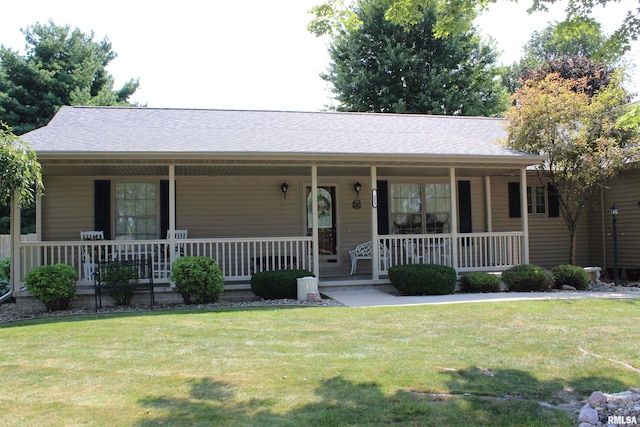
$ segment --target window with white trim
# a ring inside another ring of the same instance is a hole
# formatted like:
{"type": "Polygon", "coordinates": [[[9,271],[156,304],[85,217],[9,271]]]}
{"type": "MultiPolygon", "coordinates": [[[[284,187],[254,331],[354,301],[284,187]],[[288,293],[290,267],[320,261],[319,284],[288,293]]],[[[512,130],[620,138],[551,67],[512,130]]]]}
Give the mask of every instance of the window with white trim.
{"type": "Polygon", "coordinates": [[[153,239],[157,238],[158,232],[158,189],[156,183],[139,183],[115,183],[114,188],[114,210],[115,238],[123,240],[140,240],[153,239]]]}
{"type": "Polygon", "coordinates": [[[527,208],[529,214],[547,214],[547,207],[546,188],[543,186],[527,186],[527,208]]]}
{"type": "Polygon", "coordinates": [[[450,233],[451,200],[450,193],[450,185],[446,183],[391,183],[389,197],[391,229],[391,234],[414,234],[437,233],[450,233]]]}

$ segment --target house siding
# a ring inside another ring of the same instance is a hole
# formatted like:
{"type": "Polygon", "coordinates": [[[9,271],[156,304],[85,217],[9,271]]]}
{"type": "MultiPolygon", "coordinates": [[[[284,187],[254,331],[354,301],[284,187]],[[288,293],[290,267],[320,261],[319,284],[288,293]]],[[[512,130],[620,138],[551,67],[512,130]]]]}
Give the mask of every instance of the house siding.
{"type": "Polygon", "coordinates": [[[594,238],[591,243],[591,259],[604,267],[613,267],[614,263],[613,238],[613,226],[610,211],[611,206],[615,203],[619,211],[617,219],[618,237],[618,266],[624,268],[640,268],[640,262],[640,218],[640,184],[640,170],[634,169],[622,173],[604,189],[604,202],[602,206],[599,196],[590,218],[590,222],[594,227],[594,238]],[[604,236],[601,230],[604,222],[604,236]]]}
{"type": "MultiPolygon", "coordinates": [[[[569,263],[569,233],[563,217],[551,217],[547,214],[533,214],[528,215],[529,235],[529,247],[530,263],[547,268],[551,268],[560,264],[569,263]]],[[[511,177],[493,177],[491,181],[493,232],[521,231],[522,218],[509,218],[508,182],[519,182],[519,177],[513,176],[511,177]]],[[[581,265],[588,265],[590,262],[589,258],[590,224],[586,215],[580,222],[577,237],[576,264],[581,265]]],[[[540,185],[537,176],[530,175],[527,179],[528,185],[540,185]]]]}

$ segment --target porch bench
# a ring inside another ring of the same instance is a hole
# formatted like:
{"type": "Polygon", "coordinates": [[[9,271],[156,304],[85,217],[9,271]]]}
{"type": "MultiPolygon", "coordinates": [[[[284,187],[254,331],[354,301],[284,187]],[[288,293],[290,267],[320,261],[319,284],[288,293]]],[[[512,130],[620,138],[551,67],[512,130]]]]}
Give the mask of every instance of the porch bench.
{"type": "Polygon", "coordinates": [[[128,291],[147,290],[150,294],[150,308],[153,308],[155,299],[153,277],[153,266],[151,257],[144,257],[146,258],[99,262],[94,273],[95,310],[102,306],[102,294],[121,291],[128,291]]]}

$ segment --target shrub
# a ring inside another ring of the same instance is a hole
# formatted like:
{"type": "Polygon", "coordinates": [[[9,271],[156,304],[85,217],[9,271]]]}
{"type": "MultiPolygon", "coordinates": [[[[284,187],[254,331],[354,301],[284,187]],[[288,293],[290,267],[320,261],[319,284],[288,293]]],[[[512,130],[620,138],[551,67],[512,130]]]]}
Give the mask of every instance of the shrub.
{"type": "Polygon", "coordinates": [[[589,278],[587,272],[581,267],[569,264],[559,265],[552,269],[552,273],[555,287],[560,288],[564,285],[572,286],[576,289],[581,290],[587,289],[589,282],[589,278]]]}
{"type": "MultiPolygon", "coordinates": [[[[100,281],[102,285],[113,285],[129,283],[137,283],[137,266],[124,264],[118,262],[109,263],[109,267],[102,270],[100,281]]],[[[130,305],[134,293],[132,289],[119,288],[121,289],[114,289],[109,291],[109,295],[114,301],[116,305],[130,305]]]]}
{"type": "Polygon", "coordinates": [[[211,258],[200,256],[182,256],[173,263],[170,279],[176,283],[176,290],[181,296],[185,304],[204,304],[218,301],[223,293],[224,277],[220,268],[216,261],[211,258]]]}
{"type": "Polygon", "coordinates": [[[78,277],[76,270],[71,266],[64,264],[55,264],[51,265],[44,265],[33,269],[25,276],[25,284],[27,291],[31,293],[34,297],[42,301],[48,310],[64,310],[69,308],[70,302],[76,298],[77,294],[75,283],[78,277]]]}
{"type": "Polygon", "coordinates": [[[441,295],[454,293],[457,275],[455,269],[447,266],[432,264],[412,264],[410,265],[398,265],[394,266],[389,269],[389,277],[392,285],[400,292],[405,295],[441,295]]]}
{"type": "Polygon", "coordinates": [[[255,273],[251,278],[251,289],[256,296],[266,299],[297,299],[297,279],[304,277],[314,277],[312,272],[305,270],[274,270],[272,271],[266,271],[255,273]]]}
{"type": "Polygon", "coordinates": [[[502,279],[509,291],[521,292],[532,291],[549,291],[553,286],[553,277],[551,273],[541,267],[529,264],[525,264],[512,267],[504,271],[502,275],[502,279]]]}
{"type": "Polygon", "coordinates": [[[4,295],[9,292],[10,288],[10,258],[6,258],[0,261],[0,296],[4,295]]]}
{"type": "Polygon", "coordinates": [[[500,292],[500,278],[496,275],[484,273],[470,273],[463,275],[460,279],[460,291],[469,293],[490,292],[500,292]]]}

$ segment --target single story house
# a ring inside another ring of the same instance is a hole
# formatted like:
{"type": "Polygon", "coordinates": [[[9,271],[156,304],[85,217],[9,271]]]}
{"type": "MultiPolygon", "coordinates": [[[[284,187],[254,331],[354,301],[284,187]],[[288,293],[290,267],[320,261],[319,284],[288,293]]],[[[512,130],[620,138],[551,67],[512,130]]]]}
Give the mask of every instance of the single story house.
{"type": "MultiPolygon", "coordinates": [[[[395,263],[430,262],[450,265],[459,272],[496,271],[527,262],[553,266],[568,259],[567,229],[548,190],[526,168],[542,161],[541,157],[508,149],[498,142],[506,136],[502,120],[491,118],[357,113],[253,111],[63,106],[47,126],[21,136],[36,152],[43,169],[45,193],[37,202],[37,242],[13,241],[14,294],[18,294],[25,275],[37,264],[64,262],[77,268],[80,284],[90,284],[92,263],[114,257],[152,257],[157,283],[167,283],[172,261],[182,255],[202,255],[217,259],[230,289],[246,285],[254,272],[278,267],[312,270],[321,287],[387,283],[387,269],[395,263]],[[103,232],[104,240],[82,240],[80,232],[90,230],[103,232]],[[350,252],[366,241],[374,243],[361,245],[355,258],[350,252]],[[187,230],[187,236],[174,234],[175,230],[187,230]]],[[[586,220],[578,255],[580,264],[602,263],[602,252],[590,250],[605,233],[604,214],[586,220]]],[[[609,202],[603,197],[601,208],[609,202]]]]}

